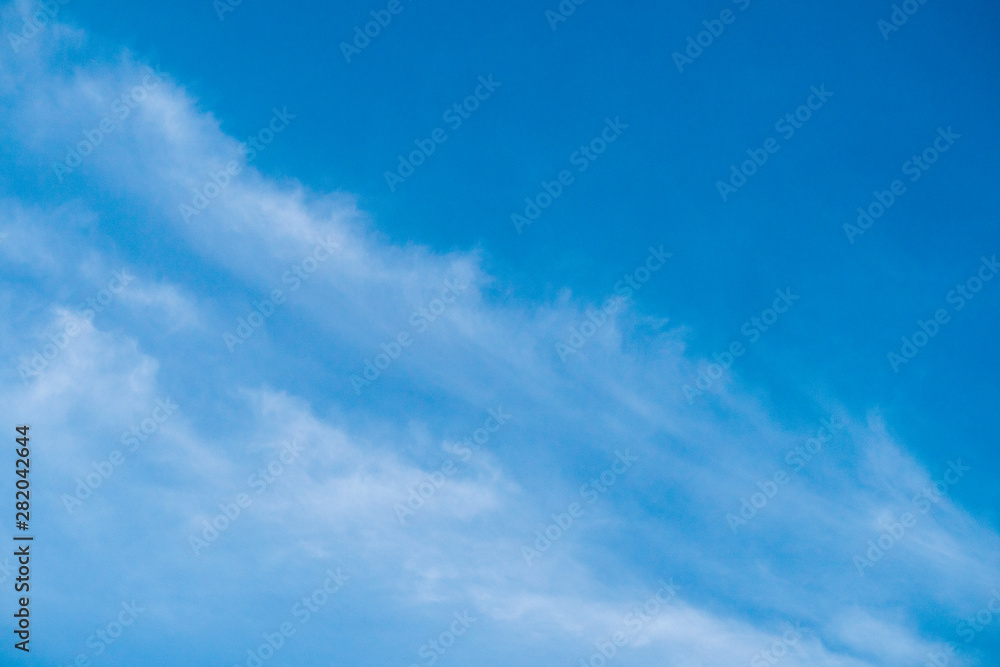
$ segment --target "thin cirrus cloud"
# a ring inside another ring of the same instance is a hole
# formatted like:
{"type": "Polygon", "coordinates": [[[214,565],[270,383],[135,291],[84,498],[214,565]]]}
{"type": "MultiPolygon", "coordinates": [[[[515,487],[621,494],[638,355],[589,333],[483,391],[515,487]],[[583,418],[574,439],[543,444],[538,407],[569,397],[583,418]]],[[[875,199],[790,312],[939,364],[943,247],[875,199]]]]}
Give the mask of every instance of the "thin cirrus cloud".
{"type": "MultiPolygon", "coordinates": [[[[685,330],[662,314],[627,308],[610,317],[580,353],[562,362],[554,346],[592,307],[565,290],[554,302],[520,301],[483,268],[483,249],[445,253],[384,239],[349,194],[317,192],[258,171],[182,84],[163,71],[128,115],[67,175],[52,168],[152,70],[126,52],[100,51],[82,31],[54,22],[26,43],[0,55],[4,142],[19,159],[5,164],[2,257],[11,274],[0,301],[17,319],[1,328],[10,361],[1,397],[8,413],[30,422],[44,449],[36,484],[53,492],[38,504],[55,549],[41,561],[50,578],[38,594],[40,632],[48,636],[37,664],[68,664],[79,654],[98,657],[87,638],[132,599],[145,608],[135,625],[99,655],[106,664],[241,664],[332,569],[343,568],[348,582],[276,654],[288,664],[329,664],[333,652],[352,664],[420,663],[426,642],[449,628],[453,614],[467,612],[476,620],[448,653],[458,664],[574,664],[591,659],[665,580],[676,584],[677,594],[646,617],[615,658],[634,665],[742,665],[782,645],[781,665],[914,665],[955,638],[953,626],[987,600],[998,574],[997,535],[944,496],[922,513],[912,500],[949,468],[923,469],[894,438],[877,414],[847,415],[832,397],[792,426],[774,419],[761,399],[727,377],[690,406],[679,389],[702,367],[684,351],[685,330]],[[164,398],[178,407],[70,512],[64,499],[99,468],[164,398]],[[786,453],[805,442],[830,414],[845,426],[800,471],[789,468],[786,453]],[[908,509],[917,521],[878,561],[859,571],[855,559],[908,509]],[[184,217],[181,207],[235,159],[241,168],[197,215],[184,217]],[[78,310],[123,268],[136,278],[89,320],[78,310]],[[39,373],[25,377],[17,371],[71,322],[77,331],[39,373]],[[788,475],[765,505],[732,530],[743,500],[768,490],[777,470],[788,475]],[[334,250],[293,291],[287,272],[303,265],[321,240],[334,250]],[[284,297],[245,340],[237,327],[277,289],[284,297]],[[403,332],[412,341],[372,380],[364,369],[403,332]],[[440,297],[448,283],[461,286],[439,316],[415,326],[411,317],[440,297]],[[466,458],[465,448],[494,409],[510,417],[466,458]],[[638,327],[652,331],[652,344],[634,345],[638,327]],[[624,471],[615,463],[622,451],[635,459],[624,471]],[[226,529],[205,529],[228,511],[226,529]],[[784,646],[790,626],[802,630],[784,646]]],[[[5,7],[4,28],[13,31],[26,4],[5,7]]],[[[949,664],[977,664],[971,650],[949,664]]]]}

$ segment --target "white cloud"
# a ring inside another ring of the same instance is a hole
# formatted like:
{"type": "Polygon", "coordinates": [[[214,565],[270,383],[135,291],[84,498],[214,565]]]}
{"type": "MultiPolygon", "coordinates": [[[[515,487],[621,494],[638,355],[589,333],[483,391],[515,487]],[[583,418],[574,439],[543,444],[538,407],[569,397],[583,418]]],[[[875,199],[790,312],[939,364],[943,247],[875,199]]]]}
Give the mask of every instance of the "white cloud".
{"type": "MultiPolygon", "coordinates": [[[[629,312],[611,321],[580,357],[563,366],[553,350],[568,324],[584,319],[584,307],[568,297],[540,305],[494,297],[478,250],[438,254],[422,246],[398,246],[376,236],[351,198],[273,180],[249,166],[192,222],[184,222],[177,207],[237,154],[237,145],[182,87],[167,79],[68,178],[65,206],[22,201],[3,215],[10,235],[0,252],[36,278],[47,271],[97,288],[119,258],[79,244],[116,213],[74,186],[127,199],[146,233],[170,236],[250,300],[284,285],[282,274],[309,254],[316,239],[333,237],[340,249],[286,305],[304,328],[336,349],[305,350],[314,365],[341,363],[328,384],[346,390],[350,373],[401,331],[413,333],[409,315],[439,295],[447,279],[469,286],[379,383],[437,397],[442,414],[423,416],[413,407],[328,406],[329,396],[269,388],[252,349],[165,381],[159,369],[222,337],[204,303],[212,294],[149,271],[121,297],[125,308],[113,323],[79,321],[68,311],[31,320],[37,333],[77,320],[81,332],[33,384],[7,387],[4,398],[16,413],[44,425],[53,444],[55,480],[66,485],[171,386],[188,378],[181,412],[115,489],[107,488],[91,517],[60,524],[74,538],[115,518],[127,523],[138,505],[152,518],[140,545],[168,544],[163,553],[127,568],[130,581],[144,581],[170,618],[204,592],[151,584],[159,568],[233,576],[298,558],[347,560],[391,590],[398,605],[470,602],[496,620],[497,641],[518,642],[525,625],[546,628],[537,641],[556,636],[568,653],[588,655],[593,637],[621,620],[623,596],[602,581],[629,581],[629,591],[652,579],[642,554],[599,553],[603,543],[621,539],[617,512],[632,512],[633,539],[651,552],[666,535],[675,541],[656,555],[657,567],[676,566],[705,590],[677,603],[646,627],[633,648],[667,655],[678,665],[739,665],[781,637],[769,617],[822,619],[782,665],[901,665],[937,642],[884,617],[904,593],[934,599],[945,617],[960,609],[947,591],[972,592],[981,580],[998,575],[997,536],[946,500],[864,580],[858,577],[850,557],[869,540],[882,512],[900,510],[932,477],[876,422],[851,425],[842,442],[791,482],[741,537],[730,535],[723,516],[782,462],[785,450],[813,434],[780,424],[760,399],[725,383],[717,396],[688,407],[679,386],[697,372],[698,361],[684,355],[684,328],[668,329],[662,315],[629,312]],[[393,507],[440,465],[443,447],[499,398],[516,409],[519,424],[443,485],[407,525],[400,525],[393,507]],[[533,568],[526,568],[519,549],[552,514],[577,500],[580,480],[600,473],[618,447],[632,447],[643,461],[533,568]],[[304,451],[199,561],[190,558],[186,538],[237,493],[250,493],[249,475],[279,454],[286,439],[304,442],[304,451]],[[122,333],[150,320],[177,345],[175,353],[146,333],[122,333]],[[627,350],[636,323],[657,333],[652,348],[627,350]],[[415,421],[433,447],[413,447],[415,421]],[[75,221],[68,234],[51,232],[66,217],[75,221]],[[213,384],[222,370],[235,385],[213,384]]],[[[86,45],[80,33],[54,25],[17,55],[3,54],[0,93],[16,148],[48,164],[104,115],[113,99],[143,76],[134,59],[94,60],[66,72],[50,55],[58,48],[71,58],[86,45]]],[[[225,597],[239,587],[199,575],[196,580],[225,597]]],[[[63,297],[48,292],[46,303],[57,309],[63,297]]],[[[124,542],[127,536],[117,524],[106,530],[124,542]]]]}

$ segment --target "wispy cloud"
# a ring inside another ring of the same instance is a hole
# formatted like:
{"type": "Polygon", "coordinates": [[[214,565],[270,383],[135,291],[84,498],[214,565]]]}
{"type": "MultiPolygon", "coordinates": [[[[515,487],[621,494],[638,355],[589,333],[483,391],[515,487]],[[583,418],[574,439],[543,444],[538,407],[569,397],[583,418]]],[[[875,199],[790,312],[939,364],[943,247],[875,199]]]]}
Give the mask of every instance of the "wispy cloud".
{"type": "MultiPolygon", "coordinates": [[[[725,515],[788,464],[787,453],[808,442],[829,406],[816,404],[808,428],[782,423],[763,399],[721,375],[692,406],[680,388],[706,364],[685,350],[685,328],[665,326],[670,313],[605,310],[602,327],[567,364],[556,351],[572,327],[600,307],[565,294],[553,302],[518,300],[486,269],[480,248],[448,253],[387,240],[348,194],[318,192],[260,171],[181,84],[166,73],[132,113],[59,187],[47,166],[147,68],[127,55],[108,61],[95,56],[82,33],[52,23],[22,48],[2,55],[3,136],[55,190],[13,198],[7,208],[1,254],[31,281],[35,308],[1,330],[6,350],[25,357],[68,321],[77,328],[72,341],[31,384],[16,383],[13,364],[0,397],[12,415],[37,422],[45,485],[68,491],[168,394],[182,409],[75,513],[50,512],[60,566],[59,659],[81,643],[80,617],[113,600],[141,598],[149,611],[126,640],[151,652],[160,639],[225,633],[211,659],[235,661],[295,603],[285,591],[312,591],[333,566],[351,576],[326,623],[344,628],[347,654],[416,662],[421,644],[463,608],[486,618],[466,638],[478,651],[514,650],[523,665],[590,659],[666,578],[678,582],[678,596],[655,611],[616,653],[623,664],[742,665],[785,641],[779,665],[913,665],[954,637],[927,631],[930,621],[957,622],[985,582],[1000,576],[997,535],[949,497],[940,497],[863,578],[851,558],[934,482],[939,470],[921,467],[876,415],[844,415],[845,429],[735,536],[725,515]],[[231,356],[222,338],[322,242],[337,247],[241,347],[231,356]],[[418,309],[429,308],[435,319],[360,397],[350,378],[412,327],[418,309]],[[71,310],[128,259],[137,277],[105,317],[84,318],[71,310]],[[586,509],[545,555],[529,566],[521,556],[526,539],[575,502],[586,509]],[[200,214],[185,221],[176,206],[232,160],[241,168],[200,214]],[[510,421],[459,466],[460,445],[498,404],[510,412],[510,421]],[[590,505],[583,487],[601,483],[619,451],[629,449],[635,464],[590,505]],[[433,487],[410,520],[400,521],[397,506],[427,483],[433,487]],[[388,623],[399,629],[399,642],[384,646],[365,623],[388,623]],[[431,306],[449,280],[468,287],[438,312],[431,306]],[[128,224],[131,248],[90,241],[128,224]],[[207,525],[218,534],[195,555],[189,544],[207,525]],[[638,326],[652,325],[657,335],[636,346],[638,326]],[[932,615],[909,604],[915,598],[934,601],[932,615]],[[805,629],[786,641],[789,626],[805,629]]],[[[325,664],[325,643],[305,630],[286,641],[310,646],[311,664],[325,664]]],[[[27,303],[14,284],[0,291],[5,311],[27,303]]],[[[23,4],[4,8],[4,29],[16,24],[23,4]]]]}

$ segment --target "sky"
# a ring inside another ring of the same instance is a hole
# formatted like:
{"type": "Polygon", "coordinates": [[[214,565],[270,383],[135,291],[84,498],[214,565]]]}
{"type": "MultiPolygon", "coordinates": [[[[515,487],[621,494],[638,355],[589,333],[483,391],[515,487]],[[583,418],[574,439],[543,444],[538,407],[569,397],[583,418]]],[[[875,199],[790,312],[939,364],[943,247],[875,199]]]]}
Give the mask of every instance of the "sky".
{"type": "MultiPolygon", "coordinates": [[[[414,666],[992,666],[1000,655],[1000,491],[995,484],[1000,255],[997,118],[1000,6],[986,2],[765,3],[758,0],[671,3],[556,0],[479,5],[398,0],[283,5],[256,0],[147,3],[18,0],[0,5],[0,409],[10,442],[4,496],[14,514],[15,426],[30,425],[32,541],[29,654],[14,647],[16,556],[0,556],[5,624],[0,663],[46,666],[414,666]]],[[[11,515],[0,541],[18,534],[11,515]]]]}

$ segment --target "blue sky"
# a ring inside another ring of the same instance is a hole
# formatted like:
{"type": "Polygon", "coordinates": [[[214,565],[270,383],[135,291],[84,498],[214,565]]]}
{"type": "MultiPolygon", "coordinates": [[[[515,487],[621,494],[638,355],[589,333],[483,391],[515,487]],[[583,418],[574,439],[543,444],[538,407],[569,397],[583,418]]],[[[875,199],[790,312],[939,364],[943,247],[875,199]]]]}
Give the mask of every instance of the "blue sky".
{"type": "MultiPolygon", "coordinates": [[[[418,2],[279,5],[248,0],[223,13],[208,0],[160,5],[67,2],[0,7],[0,246],[3,365],[0,394],[6,426],[31,423],[36,550],[31,657],[2,643],[3,663],[42,665],[613,665],[991,665],[1000,653],[1000,551],[995,478],[999,303],[996,162],[1000,8],[990,3],[765,3],[754,0],[685,3],[525,2],[477,6],[418,2]],[[348,60],[341,45],[378,17],[387,24],[348,60]],[[859,206],[875,216],[858,229],[859,206]]],[[[8,608],[14,603],[8,564],[0,559],[8,608]]]]}

